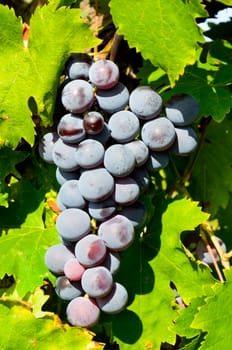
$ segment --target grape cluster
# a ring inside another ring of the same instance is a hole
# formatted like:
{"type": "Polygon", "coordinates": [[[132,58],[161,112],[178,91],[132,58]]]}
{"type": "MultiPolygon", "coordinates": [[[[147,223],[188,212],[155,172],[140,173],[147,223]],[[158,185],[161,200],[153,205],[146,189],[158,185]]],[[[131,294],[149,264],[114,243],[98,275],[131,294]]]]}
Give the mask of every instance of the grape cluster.
{"type": "Polygon", "coordinates": [[[169,152],[179,155],[186,155],[193,151],[197,144],[197,135],[190,125],[198,116],[198,104],[192,96],[186,95],[177,96],[168,101],[164,109],[161,96],[149,86],[139,86],[130,93],[125,85],[119,81],[120,76],[118,66],[113,62],[106,59],[93,62],[87,54],[76,54],[71,57],[66,66],[66,78],[62,88],[61,101],[67,113],[60,118],[56,131],[45,134],[39,145],[39,152],[44,161],[57,165],[56,178],[60,186],[57,198],[57,205],[60,211],[56,221],[56,227],[61,243],[48,248],[45,255],[45,262],[49,270],[57,276],[55,289],[58,296],[67,302],[67,318],[70,324],[90,328],[98,322],[101,311],[112,314],[120,312],[126,307],[128,300],[128,293],[123,285],[115,281],[114,277],[120,266],[120,252],[128,248],[133,242],[136,228],[143,223],[146,216],[146,208],[139,198],[149,185],[150,173],[165,167],[169,161],[169,152]],[[165,113],[161,115],[163,108],[165,113]]]}

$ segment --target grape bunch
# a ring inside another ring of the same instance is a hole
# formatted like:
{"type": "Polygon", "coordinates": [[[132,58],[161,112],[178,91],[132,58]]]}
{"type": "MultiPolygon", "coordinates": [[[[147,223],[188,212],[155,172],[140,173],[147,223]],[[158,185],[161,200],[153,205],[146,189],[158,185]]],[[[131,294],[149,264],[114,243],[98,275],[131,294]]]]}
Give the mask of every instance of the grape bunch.
{"type": "Polygon", "coordinates": [[[198,102],[190,95],[180,95],[170,99],[164,108],[161,96],[149,86],[138,86],[131,93],[121,81],[118,65],[108,59],[93,61],[87,54],[79,53],[71,56],[65,67],[66,77],[62,85],[61,102],[66,112],[59,120],[55,131],[43,135],[39,145],[39,153],[43,160],[56,165],[56,179],[60,186],[57,196],[57,205],[60,212],[56,221],[56,228],[61,242],[48,248],[45,255],[46,267],[57,276],[55,290],[58,296],[67,302],[67,318],[71,325],[90,328],[98,322],[101,311],[111,314],[120,313],[128,304],[128,292],[122,284],[116,281],[115,276],[120,266],[120,253],[130,247],[135,237],[135,230],[143,224],[146,217],[146,208],[141,200],[141,196],[149,186],[150,174],[168,165],[170,152],[179,155],[187,155],[194,150],[197,144],[197,135],[191,124],[198,116],[198,102]]]}

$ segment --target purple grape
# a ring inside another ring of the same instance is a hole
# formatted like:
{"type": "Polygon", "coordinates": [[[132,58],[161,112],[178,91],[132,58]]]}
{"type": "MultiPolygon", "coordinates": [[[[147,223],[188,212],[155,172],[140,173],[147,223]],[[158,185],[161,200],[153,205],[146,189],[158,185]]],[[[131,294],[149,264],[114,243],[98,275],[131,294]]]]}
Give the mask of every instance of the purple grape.
{"type": "Polygon", "coordinates": [[[79,169],[76,171],[66,171],[58,167],[57,166],[55,177],[56,175],[56,179],[58,183],[58,184],[62,186],[66,181],[73,180],[78,180],[80,176],[80,172],[79,169]]]}
{"type": "Polygon", "coordinates": [[[106,255],[106,247],[102,239],[98,236],[94,234],[88,234],[88,235],[84,237],[78,241],[75,247],[75,254],[79,262],[86,267],[92,267],[100,264],[104,259],[106,255]]]}
{"type": "MultiPolygon", "coordinates": [[[[201,239],[200,239],[197,244],[196,249],[196,255],[199,260],[208,265],[212,265],[213,263],[213,262],[212,258],[207,249],[206,246],[205,242],[201,239]]],[[[220,257],[216,249],[212,243],[211,246],[211,250],[213,255],[215,259],[215,261],[219,262],[220,261],[220,257]]],[[[223,252],[227,252],[227,248],[224,242],[218,237],[216,237],[220,245],[223,252]]]]}
{"type": "Polygon", "coordinates": [[[85,80],[77,79],[69,82],[65,85],[62,91],[62,93],[61,100],[63,105],[66,109],[72,113],[81,113],[89,109],[92,105],[94,101],[94,95],[92,86],[87,82],[85,80]]]}
{"type": "Polygon", "coordinates": [[[107,170],[114,176],[119,177],[123,177],[129,175],[133,170],[135,166],[135,159],[134,155],[130,149],[124,145],[120,144],[113,144],[106,149],[104,157],[104,165],[107,170]]]}
{"type": "Polygon", "coordinates": [[[108,252],[107,250],[106,256],[104,260],[101,264],[103,266],[107,268],[113,276],[117,273],[120,267],[120,257],[119,253],[115,252],[113,252],[109,250],[108,252]]]}
{"type": "Polygon", "coordinates": [[[69,78],[73,80],[76,79],[81,79],[88,80],[89,78],[89,70],[91,63],[92,65],[92,60],[90,56],[88,54],[82,53],[74,53],[76,54],[72,54],[66,63],[65,68],[67,74],[69,78]]]}
{"type": "Polygon", "coordinates": [[[141,86],[136,88],[131,92],[129,100],[129,106],[130,108],[140,119],[147,120],[153,119],[158,116],[162,108],[162,99],[160,95],[156,92],[149,86],[141,86]]]}
{"type": "Polygon", "coordinates": [[[168,119],[164,117],[160,117],[153,120],[146,122],[143,126],[141,132],[142,141],[146,144],[151,151],[162,151],[167,149],[171,147],[174,142],[176,138],[176,135],[175,128],[172,122],[168,119]]]}
{"type": "Polygon", "coordinates": [[[68,180],[61,186],[57,196],[57,203],[58,203],[65,209],[61,209],[59,205],[57,206],[62,210],[69,208],[77,208],[81,209],[86,207],[87,202],[86,201],[81,194],[79,190],[79,180],[68,180]]]}
{"type": "Polygon", "coordinates": [[[183,94],[181,95],[175,95],[173,96],[167,101],[165,109],[166,114],[168,118],[168,119],[172,121],[174,125],[179,126],[184,126],[189,125],[197,118],[199,111],[199,105],[197,101],[194,97],[190,95],[183,94]]]}
{"type": "Polygon", "coordinates": [[[83,197],[87,200],[93,202],[98,202],[106,199],[110,197],[113,191],[114,187],[114,179],[112,176],[106,169],[102,168],[97,168],[99,169],[92,169],[84,171],[81,175],[79,181],[79,189],[83,197]]]}
{"type": "Polygon", "coordinates": [[[40,157],[46,162],[49,163],[54,164],[53,156],[53,152],[54,146],[57,141],[59,137],[57,133],[55,132],[51,132],[44,134],[39,144],[38,150],[39,152],[40,157]]]}
{"type": "Polygon", "coordinates": [[[104,157],[105,150],[103,145],[99,141],[91,139],[86,139],[79,143],[77,147],[75,156],[78,163],[82,168],[89,169],[94,168],[102,164],[104,157]]]}
{"type": "Polygon", "coordinates": [[[104,125],[103,129],[100,133],[96,134],[89,134],[87,135],[88,139],[91,139],[96,140],[100,142],[104,145],[106,145],[108,140],[109,140],[110,136],[110,132],[107,124],[105,122],[104,125]]]}
{"type": "Polygon", "coordinates": [[[135,157],[136,162],[136,166],[139,167],[146,163],[147,160],[149,155],[149,150],[148,148],[142,140],[135,140],[125,144],[131,150],[135,157]]]}
{"type": "Polygon", "coordinates": [[[84,115],[83,124],[84,126],[85,132],[91,135],[99,134],[104,128],[104,117],[99,112],[95,111],[91,111],[84,115]]]}
{"type": "Polygon", "coordinates": [[[72,258],[67,261],[64,266],[64,273],[67,278],[71,281],[80,281],[84,272],[86,268],[75,258],[72,258]]]}
{"type": "Polygon", "coordinates": [[[122,215],[118,214],[113,217],[101,223],[98,230],[98,234],[103,240],[108,248],[113,251],[121,251],[127,249],[132,243],[134,239],[134,229],[133,225],[129,219],[122,215]]]}
{"type": "Polygon", "coordinates": [[[113,200],[120,205],[125,205],[127,206],[133,204],[138,198],[140,193],[139,186],[134,179],[128,176],[121,178],[116,178],[115,180],[115,184],[114,191],[112,195],[113,200]]]}
{"type": "Polygon", "coordinates": [[[154,151],[150,151],[149,156],[146,165],[147,169],[151,172],[155,172],[161,169],[166,167],[169,163],[169,155],[167,151],[158,152],[154,151]]]}
{"type": "Polygon", "coordinates": [[[83,290],[80,282],[72,282],[65,276],[61,276],[57,278],[55,287],[55,291],[58,296],[63,300],[67,300],[67,301],[71,300],[75,298],[84,295],[83,290]]]}
{"type": "Polygon", "coordinates": [[[97,298],[96,300],[97,304],[102,311],[108,314],[116,314],[122,311],[126,306],[128,302],[128,294],[126,288],[121,284],[117,282],[115,283],[114,283],[113,287],[110,293],[106,296],[102,298],[97,298]]]}
{"type": "Polygon", "coordinates": [[[110,198],[103,201],[97,203],[91,202],[89,202],[88,207],[88,211],[91,217],[98,221],[103,221],[105,220],[114,214],[116,210],[116,204],[114,200],[110,198]]]}
{"type": "Polygon", "coordinates": [[[130,220],[133,225],[133,226],[137,228],[142,226],[144,223],[146,219],[147,215],[147,211],[146,206],[140,201],[138,201],[127,207],[123,207],[118,213],[126,217],[130,220]]]}
{"type": "Polygon", "coordinates": [[[196,149],[198,143],[198,139],[197,135],[195,131],[192,127],[186,126],[187,127],[183,127],[175,128],[176,134],[176,140],[171,149],[171,150],[175,155],[182,156],[186,156],[188,155],[196,149]]]}
{"type": "Polygon", "coordinates": [[[120,82],[112,88],[107,90],[103,90],[97,89],[96,94],[96,99],[100,108],[104,111],[111,114],[119,111],[124,109],[128,104],[129,100],[129,92],[126,86],[120,82]]]}
{"type": "Polygon", "coordinates": [[[130,175],[130,177],[131,177],[135,180],[138,185],[140,190],[140,194],[144,193],[147,189],[149,187],[150,181],[150,177],[148,172],[144,165],[140,167],[136,167],[130,175]]]}
{"type": "Polygon", "coordinates": [[[119,71],[118,67],[113,61],[107,60],[98,60],[92,64],[89,70],[89,78],[93,85],[100,89],[109,89],[111,88],[117,84],[119,79],[119,71]]]}
{"type": "Polygon", "coordinates": [[[48,248],[45,254],[45,263],[48,269],[53,273],[59,275],[64,274],[64,266],[67,261],[75,257],[74,253],[68,248],[65,245],[61,244],[57,244],[48,248]]]}
{"type": "Polygon", "coordinates": [[[108,122],[108,126],[111,132],[111,137],[115,140],[120,143],[123,143],[128,142],[134,139],[134,138],[138,133],[140,128],[140,124],[138,119],[136,115],[130,111],[122,110],[111,115],[111,116],[108,122]]]}
{"type": "Polygon", "coordinates": [[[61,237],[69,241],[77,241],[89,233],[90,231],[91,226],[90,219],[89,215],[84,211],[80,209],[76,208],[68,208],[60,213],[57,218],[56,223],[56,227],[58,232],[61,237]]]}
{"type": "Polygon", "coordinates": [[[97,267],[93,267],[86,269],[82,276],[81,282],[83,290],[91,297],[97,298],[101,298],[110,293],[111,290],[113,285],[113,280],[112,275],[108,269],[106,267],[102,266],[95,266],[97,267]]]}
{"type": "Polygon", "coordinates": [[[90,328],[94,326],[98,321],[100,316],[100,310],[96,303],[94,299],[85,297],[77,297],[69,302],[69,303],[66,310],[67,318],[70,324],[74,326],[85,327],[90,328]]]}
{"type": "Polygon", "coordinates": [[[80,167],[78,163],[75,158],[76,149],[76,145],[68,144],[65,143],[59,138],[55,144],[53,150],[53,160],[56,166],[66,171],[75,171],[80,167]]]}
{"type": "Polygon", "coordinates": [[[83,123],[83,118],[74,115],[70,113],[71,114],[65,114],[60,120],[58,124],[57,129],[58,134],[63,141],[69,143],[77,143],[84,139],[85,137],[85,131],[83,123]]]}

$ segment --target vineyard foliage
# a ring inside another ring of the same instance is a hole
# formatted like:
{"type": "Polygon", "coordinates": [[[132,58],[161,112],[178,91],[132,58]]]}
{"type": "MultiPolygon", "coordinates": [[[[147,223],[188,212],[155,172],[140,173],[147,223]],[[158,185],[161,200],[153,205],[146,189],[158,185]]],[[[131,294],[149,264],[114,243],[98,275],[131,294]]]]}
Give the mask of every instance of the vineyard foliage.
{"type": "Polygon", "coordinates": [[[204,33],[198,24],[216,15],[217,11],[232,6],[232,0],[211,1],[191,0],[101,0],[97,1],[51,0],[45,3],[34,0],[30,3],[21,1],[0,1],[0,42],[1,46],[0,69],[0,249],[1,256],[0,273],[0,350],[17,349],[108,349],[133,350],[159,349],[208,350],[231,350],[231,318],[232,272],[230,266],[232,243],[231,233],[232,195],[232,87],[232,21],[213,25],[204,33]],[[41,138],[47,131],[54,130],[59,115],[58,90],[66,62],[72,52],[87,52],[95,58],[112,58],[119,67],[122,79],[130,90],[139,85],[150,85],[162,96],[164,103],[173,95],[185,93],[194,96],[199,104],[199,116],[194,126],[199,136],[198,147],[194,153],[185,157],[173,157],[166,168],[152,175],[150,188],[142,195],[149,214],[143,227],[138,230],[134,244],[122,254],[121,266],[116,279],[128,289],[129,301],[127,309],[116,315],[102,315],[98,325],[89,330],[70,326],[65,315],[65,305],[54,293],[54,277],[45,266],[44,255],[48,247],[59,242],[55,225],[56,214],[54,207],[58,186],[55,176],[55,166],[44,162],[39,156],[38,147],[41,138]],[[203,264],[196,257],[194,247],[199,232],[203,232],[209,243],[217,235],[226,243],[228,254],[212,267],[203,264]]]}

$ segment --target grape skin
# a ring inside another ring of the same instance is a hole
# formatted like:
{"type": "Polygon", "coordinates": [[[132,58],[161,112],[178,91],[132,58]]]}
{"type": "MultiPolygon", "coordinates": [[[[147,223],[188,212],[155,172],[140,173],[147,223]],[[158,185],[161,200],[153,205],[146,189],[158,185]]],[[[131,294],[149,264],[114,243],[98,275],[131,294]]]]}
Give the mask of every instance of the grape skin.
{"type": "Polygon", "coordinates": [[[84,294],[80,282],[72,282],[65,276],[61,276],[56,279],[55,291],[56,293],[61,299],[69,301],[84,294]]]}
{"type": "Polygon", "coordinates": [[[83,124],[84,126],[85,132],[91,135],[99,134],[104,128],[104,119],[102,115],[98,112],[94,111],[91,111],[84,115],[83,124]]]}
{"type": "Polygon", "coordinates": [[[115,213],[116,209],[116,205],[115,200],[114,202],[112,198],[108,198],[110,199],[107,199],[98,203],[89,202],[88,205],[88,211],[91,217],[99,221],[103,221],[115,213]]]}
{"type": "Polygon", "coordinates": [[[147,215],[147,211],[146,206],[140,201],[134,202],[131,206],[123,207],[122,208],[118,213],[126,217],[132,222],[133,226],[137,228],[142,226],[144,223],[146,219],[147,215]]]}
{"type": "Polygon", "coordinates": [[[60,243],[52,246],[47,249],[44,257],[45,263],[48,269],[52,272],[57,275],[61,275],[64,274],[64,266],[67,261],[75,257],[74,253],[68,248],[64,245],[60,243]]]}
{"type": "Polygon", "coordinates": [[[90,298],[82,297],[77,297],[70,301],[67,307],[66,312],[67,318],[70,324],[74,326],[85,327],[89,328],[94,326],[98,321],[100,316],[100,310],[96,303],[94,299],[90,298]]]}
{"type": "Polygon", "coordinates": [[[77,241],[86,235],[90,232],[91,224],[89,215],[84,211],[80,209],[76,208],[68,208],[61,212],[57,218],[56,223],[56,228],[61,237],[69,241],[77,241]]]}
{"type": "Polygon", "coordinates": [[[77,143],[84,139],[85,137],[85,131],[83,123],[83,119],[81,117],[73,115],[74,114],[68,113],[70,114],[65,114],[60,120],[57,127],[57,131],[59,136],[64,142],[71,143],[77,143]]]}
{"type": "Polygon", "coordinates": [[[89,70],[90,66],[92,63],[92,59],[88,54],[84,53],[73,53],[69,58],[66,63],[65,66],[65,71],[68,76],[71,80],[77,79],[81,79],[88,80],[89,78],[89,70]]]}
{"type": "Polygon", "coordinates": [[[137,135],[139,131],[140,125],[139,121],[136,115],[130,111],[122,110],[112,114],[108,122],[108,126],[111,132],[111,137],[115,140],[120,143],[124,143],[133,140],[136,135],[137,135]]]}
{"type": "Polygon", "coordinates": [[[62,100],[63,105],[66,109],[72,113],[81,113],[85,111],[91,107],[94,101],[94,95],[92,87],[89,83],[84,80],[78,79],[69,82],[65,85],[62,91],[61,102],[62,100]]]}
{"type": "Polygon", "coordinates": [[[159,151],[151,151],[149,154],[149,156],[146,165],[148,171],[152,172],[156,172],[161,169],[165,168],[169,163],[169,155],[167,151],[157,152],[159,151]]]}
{"type": "Polygon", "coordinates": [[[77,147],[73,144],[67,144],[65,143],[59,138],[55,144],[53,148],[53,154],[52,154],[55,165],[63,170],[68,171],[74,171],[78,169],[80,167],[78,163],[75,158],[76,148],[77,147]]]}
{"type": "Polygon", "coordinates": [[[115,180],[115,184],[114,191],[112,195],[113,200],[117,203],[121,205],[125,205],[127,206],[132,204],[138,199],[140,192],[139,187],[135,180],[132,178],[128,176],[121,178],[116,178],[115,180]]]}
{"type": "Polygon", "coordinates": [[[168,119],[172,121],[174,125],[179,126],[183,126],[190,125],[197,118],[199,111],[199,105],[197,101],[193,96],[189,95],[181,94],[183,95],[175,95],[173,96],[167,101],[165,109],[166,115],[168,119]]]}
{"type": "Polygon", "coordinates": [[[75,258],[72,258],[67,261],[64,266],[64,273],[67,278],[71,281],[80,281],[84,272],[86,268],[75,258]]]}
{"type": "Polygon", "coordinates": [[[100,142],[96,140],[86,139],[79,143],[76,149],[75,157],[78,163],[82,168],[89,169],[94,168],[101,164],[103,161],[105,151],[104,147],[100,142]]]}
{"type": "Polygon", "coordinates": [[[59,137],[60,136],[56,133],[58,132],[50,132],[43,135],[43,136],[39,144],[38,150],[39,152],[40,157],[46,162],[49,163],[54,164],[53,156],[53,152],[54,146],[57,141],[59,137]]]}
{"type": "Polygon", "coordinates": [[[142,140],[135,140],[125,144],[132,152],[134,154],[136,163],[136,167],[139,167],[146,163],[147,160],[149,155],[149,150],[148,148],[142,140]]]}
{"type": "Polygon", "coordinates": [[[97,89],[96,94],[96,99],[100,108],[104,111],[110,114],[123,110],[128,104],[129,100],[129,92],[126,86],[120,82],[117,85],[112,88],[107,90],[103,90],[97,89]]]}
{"type": "Polygon", "coordinates": [[[58,184],[62,186],[66,181],[73,180],[78,180],[80,176],[80,172],[79,169],[75,171],[66,171],[58,167],[56,169],[56,174],[55,174],[58,184]]]}
{"type": "Polygon", "coordinates": [[[62,210],[69,208],[78,208],[82,209],[86,207],[87,203],[86,201],[81,194],[79,190],[79,181],[77,180],[68,180],[61,186],[57,196],[57,202],[60,204],[57,206],[62,210]],[[61,204],[64,209],[62,209],[60,207],[61,204]]]}
{"type": "Polygon", "coordinates": [[[192,127],[188,126],[184,127],[181,127],[175,128],[176,134],[176,140],[171,149],[171,150],[175,155],[182,156],[186,156],[193,152],[196,148],[198,143],[198,139],[197,135],[195,131],[192,127]]]}
{"type": "Polygon", "coordinates": [[[129,219],[122,215],[118,214],[113,217],[101,223],[98,230],[98,234],[103,240],[108,248],[113,251],[121,251],[127,249],[132,243],[134,239],[134,229],[133,225],[129,219]]]}
{"type": "Polygon", "coordinates": [[[120,257],[119,253],[108,250],[106,256],[104,260],[101,264],[108,269],[113,276],[117,273],[120,267],[120,257]]]}
{"type": "Polygon", "coordinates": [[[79,262],[86,267],[92,267],[101,263],[104,259],[106,255],[107,250],[103,240],[98,237],[97,235],[93,234],[88,234],[88,235],[84,237],[78,241],[75,247],[75,254],[79,262]]]}
{"type": "Polygon", "coordinates": [[[108,147],[105,152],[104,159],[104,165],[107,170],[114,176],[119,177],[123,177],[128,175],[132,172],[135,167],[135,159],[134,155],[131,150],[124,145],[120,144],[112,144],[114,145],[108,147]]]}
{"type": "Polygon", "coordinates": [[[171,121],[164,117],[160,117],[145,123],[142,128],[141,133],[142,141],[147,145],[150,150],[155,151],[162,151],[167,149],[171,147],[171,146],[174,142],[176,138],[176,134],[174,125],[171,121]]]}
{"type": "Polygon", "coordinates": [[[105,59],[107,60],[99,60],[93,63],[90,68],[89,71],[89,78],[93,85],[94,84],[97,88],[104,89],[109,89],[116,85],[118,83],[119,77],[119,70],[117,65],[112,61],[105,59]]]}
{"type": "Polygon", "coordinates": [[[95,266],[97,267],[93,267],[86,269],[82,276],[81,282],[83,290],[91,297],[97,298],[101,298],[108,294],[111,290],[113,285],[113,279],[112,275],[108,269],[106,267],[102,266],[95,266]]]}
{"type": "Polygon", "coordinates": [[[126,307],[128,300],[128,294],[126,288],[121,284],[117,282],[113,285],[112,291],[106,296],[102,298],[97,298],[96,300],[97,304],[101,310],[108,314],[116,314],[120,312],[126,307]]]}
{"type": "MultiPolygon", "coordinates": [[[[206,247],[206,246],[205,242],[201,239],[200,239],[197,244],[196,249],[196,255],[199,260],[208,265],[214,264],[213,263],[213,261],[206,247]]],[[[215,247],[212,244],[211,248],[215,261],[219,262],[220,260],[219,254],[218,253],[215,247]]],[[[216,236],[217,239],[220,245],[223,252],[227,252],[227,248],[225,244],[220,238],[216,236]]]]}
{"type": "Polygon", "coordinates": [[[129,106],[132,112],[134,112],[140,119],[144,120],[148,120],[153,119],[158,116],[162,108],[162,99],[160,95],[156,92],[149,86],[139,86],[132,91],[130,95],[129,102],[129,106]]]}

